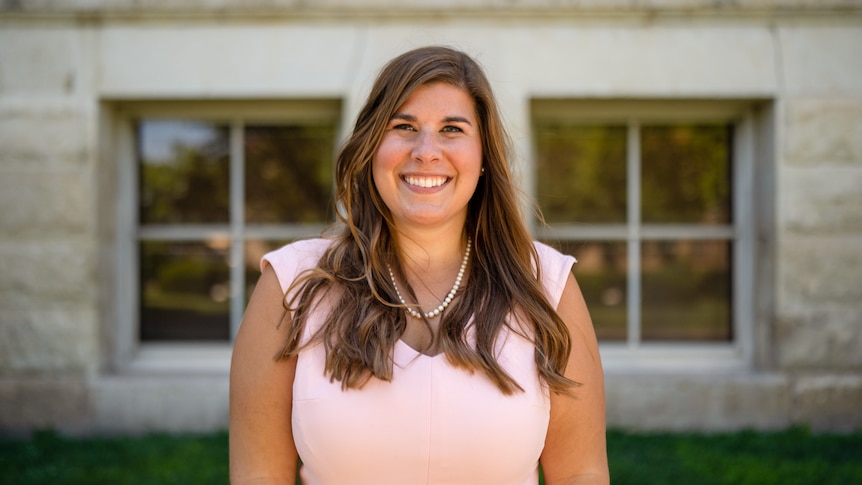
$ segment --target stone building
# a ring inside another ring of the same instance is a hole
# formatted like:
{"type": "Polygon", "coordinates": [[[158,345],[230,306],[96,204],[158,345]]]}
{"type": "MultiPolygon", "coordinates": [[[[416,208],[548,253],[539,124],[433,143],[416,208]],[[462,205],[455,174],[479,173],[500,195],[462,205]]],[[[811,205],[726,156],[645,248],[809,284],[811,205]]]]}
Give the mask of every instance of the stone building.
{"type": "Polygon", "coordinates": [[[72,433],[212,430],[226,427],[230,345],[263,251],[290,240],[318,233],[330,219],[332,155],[384,61],[411,47],[440,43],[467,50],[486,67],[512,136],[514,165],[524,193],[545,211],[547,226],[531,220],[535,235],[579,257],[575,270],[592,310],[605,361],[609,425],[633,429],[705,430],[772,429],[802,424],[818,429],[845,430],[862,426],[862,2],[855,0],[450,1],[250,0],[27,0],[0,2],[0,429],[7,433],[51,426],[72,433]]]}

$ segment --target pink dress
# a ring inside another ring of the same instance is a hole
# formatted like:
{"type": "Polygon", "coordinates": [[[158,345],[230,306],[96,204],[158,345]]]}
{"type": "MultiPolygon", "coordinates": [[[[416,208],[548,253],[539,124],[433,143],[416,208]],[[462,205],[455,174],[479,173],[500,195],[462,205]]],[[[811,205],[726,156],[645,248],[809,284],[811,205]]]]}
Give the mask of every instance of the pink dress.
{"type": "MultiPolygon", "coordinates": [[[[498,362],[525,390],[506,397],[482,372],[471,373],[451,365],[443,354],[432,357],[419,353],[399,339],[394,350],[394,374],[391,383],[373,379],[361,389],[342,391],[339,382],[332,382],[324,373],[324,351],[322,345],[311,346],[300,353],[293,388],[293,425],[294,439],[303,464],[300,471],[302,482],[307,485],[396,484],[534,485],[538,483],[538,460],[543,448],[549,419],[548,391],[539,381],[532,342],[505,329],[498,340],[498,362]]],[[[329,244],[328,240],[314,239],[296,242],[265,255],[261,264],[272,264],[284,291],[302,270],[314,266],[329,244]]],[[[536,243],[542,270],[544,290],[553,306],[558,304],[574,259],[540,243],[536,243]]],[[[305,332],[306,340],[318,328],[330,307],[322,305],[320,311],[310,319],[305,332]]],[[[474,337],[468,324],[468,341],[475,341],[474,337]]]]}

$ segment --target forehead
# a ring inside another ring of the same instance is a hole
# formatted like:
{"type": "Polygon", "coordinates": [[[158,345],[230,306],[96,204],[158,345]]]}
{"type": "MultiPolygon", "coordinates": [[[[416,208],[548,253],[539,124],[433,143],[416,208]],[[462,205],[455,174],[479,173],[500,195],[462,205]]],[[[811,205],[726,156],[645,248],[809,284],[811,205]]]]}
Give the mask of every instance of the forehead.
{"type": "Polygon", "coordinates": [[[454,114],[476,118],[476,106],[473,97],[463,88],[444,82],[439,81],[421,85],[411,92],[397,109],[395,115],[420,110],[447,115],[454,114]]]}

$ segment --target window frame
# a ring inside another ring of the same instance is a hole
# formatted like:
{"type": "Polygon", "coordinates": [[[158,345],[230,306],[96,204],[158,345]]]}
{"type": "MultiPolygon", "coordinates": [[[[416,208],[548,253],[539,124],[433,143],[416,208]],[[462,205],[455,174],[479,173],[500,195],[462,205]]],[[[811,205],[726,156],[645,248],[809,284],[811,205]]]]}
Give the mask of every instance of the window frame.
{"type": "MultiPolygon", "coordinates": [[[[561,224],[541,226],[537,220],[530,220],[533,232],[538,239],[588,241],[619,241],[627,244],[627,340],[620,342],[600,341],[605,371],[627,373],[673,373],[692,374],[738,372],[751,369],[755,362],[755,339],[754,328],[760,267],[756,264],[758,251],[756,210],[763,201],[756,197],[755,186],[760,182],[756,175],[759,158],[770,152],[762,146],[770,141],[761,139],[769,117],[763,114],[762,100],[714,99],[591,99],[534,97],[530,102],[531,166],[536,167],[537,152],[536,139],[532,132],[537,120],[556,120],[593,126],[605,124],[625,125],[627,130],[627,221],[621,224],[561,224]],[[640,337],[640,254],[642,242],[659,238],[728,241],[731,246],[731,322],[733,339],[728,342],[679,342],[643,341],[640,337]],[[731,180],[732,219],[728,225],[695,227],[691,224],[643,224],[640,219],[640,130],[644,125],[675,123],[719,122],[732,126],[731,180]]],[[[535,179],[527,180],[531,194],[536,195],[535,179]]]]}
{"type": "Polygon", "coordinates": [[[231,348],[245,309],[245,241],[252,239],[293,239],[318,235],[332,220],[313,224],[301,223],[249,224],[245,223],[244,130],[246,126],[260,123],[277,124],[328,122],[336,127],[332,163],[343,128],[342,100],[336,98],[316,99],[258,100],[175,100],[117,101],[109,103],[105,115],[107,127],[103,126],[103,136],[112,138],[108,155],[116,163],[114,192],[116,206],[114,216],[115,260],[114,264],[115,328],[111,330],[113,351],[109,361],[114,369],[121,372],[153,374],[174,374],[178,372],[208,373],[229,371],[231,348]],[[230,151],[229,169],[230,217],[227,224],[140,225],[139,219],[139,173],[136,156],[136,122],[146,119],[172,119],[223,123],[229,127],[230,151]],[[199,241],[211,237],[227,238],[231,243],[229,253],[230,291],[230,339],[223,342],[198,342],[192,341],[142,342],[139,337],[140,313],[139,247],[141,241],[199,241]]]}

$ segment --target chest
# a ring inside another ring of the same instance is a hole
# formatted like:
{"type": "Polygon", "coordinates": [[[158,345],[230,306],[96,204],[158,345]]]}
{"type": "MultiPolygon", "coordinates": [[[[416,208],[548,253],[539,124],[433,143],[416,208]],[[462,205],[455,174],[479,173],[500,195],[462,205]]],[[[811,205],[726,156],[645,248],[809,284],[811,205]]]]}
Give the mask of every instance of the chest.
{"type": "Polygon", "coordinates": [[[531,342],[510,334],[500,346],[499,362],[525,391],[506,396],[481,372],[471,372],[452,366],[443,354],[432,357],[420,354],[400,340],[394,350],[394,373],[392,382],[372,380],[359,390],[342,390],[339,382],[331,382],[323,373],[324,352],[321,346],[310,347],[300,355],[294,384],[293,431],[307,483],[529,483],[534,477],[547,429],[549,410],[547,393],[537,378],[531,342]]]}

